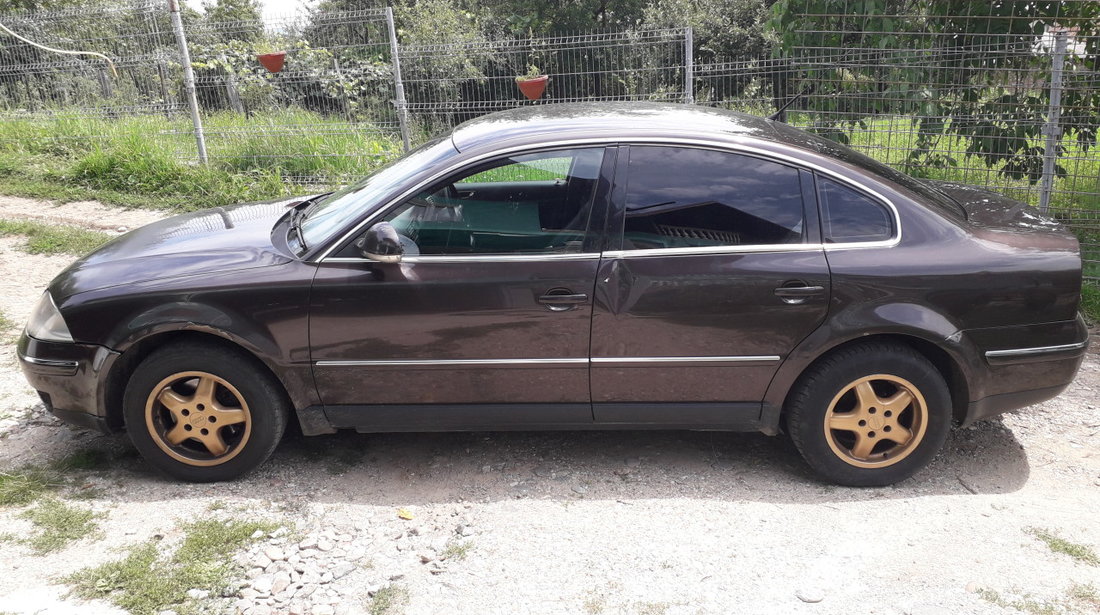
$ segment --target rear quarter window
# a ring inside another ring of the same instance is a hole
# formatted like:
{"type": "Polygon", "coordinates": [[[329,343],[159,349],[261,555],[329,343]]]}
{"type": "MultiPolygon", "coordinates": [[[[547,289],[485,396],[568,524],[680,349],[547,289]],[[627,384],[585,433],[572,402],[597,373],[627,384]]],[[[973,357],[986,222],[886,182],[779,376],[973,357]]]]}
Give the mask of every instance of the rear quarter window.
{"type": "Polygon", "coordinates": [[[821,204],[823,233],[826,243],[856,243],[882,241],[890,240],[896,232],[894,218],[885,206],[877,200],[864,193],[828,178],[818,175],[817,180],[818,193],[821,204]]]}

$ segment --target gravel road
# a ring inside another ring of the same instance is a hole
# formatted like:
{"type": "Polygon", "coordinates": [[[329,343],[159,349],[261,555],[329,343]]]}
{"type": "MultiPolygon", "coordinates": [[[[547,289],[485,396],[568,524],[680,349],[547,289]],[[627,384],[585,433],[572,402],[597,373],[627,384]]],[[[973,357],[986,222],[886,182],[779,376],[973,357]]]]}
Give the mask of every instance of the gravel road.
{"type": "MultiPolygon", "coordinates": [[[[1100,356],[1094,347],[1072,388],[1055,400],[953,433],[938,459],[914,478],[884,489],[847,489],[815,481],[786,438],[707,432],[618,432],[418,434],[345,434],[308,438],[291,433],[266,465],[247,478],[229,484],[193,485],[170,482],[146,467],[122,438],[77,431],[46,414],[22,378],[9,342],[18,331],[4,331],[0,359],[0,471],[54,460],[83,449],[109,451],[116,458],[107,469],[72,471],[73,485],[60,494],[97,514],[98,531],[53,554],[39,555],[18,540],[0,540],[0,613],[122,613],[108,602],[76,599],[60,578],[81,568],[120,558],[125,548],[157,536],[170,545],[186,522],[231,516],[270,520],[283,527],[236,555],[233,586],[221,596],[193,592],[193,606],[206,613],[382,613],[374,594],[397,595],[393,613],[883,613],[1090,613],[1100,611],[1100,566],[1085,555],[1057,553],[1035,535],[1046,531],[1084,549],[1100,552],[1100,452],[1100,356]]],[[[48,281],[73,259],[24,254],[19,237],[0,238],[0,312],[20,326],[48,281]]],[[[34,217],[104,229],[142,224],[160,215],[81,203],[54,210],[46,203],[0,196],[0,218],[34,217]]],[[[0,507],[0,532],[17,538],[33,531],[22,506],[0,507]]]]}

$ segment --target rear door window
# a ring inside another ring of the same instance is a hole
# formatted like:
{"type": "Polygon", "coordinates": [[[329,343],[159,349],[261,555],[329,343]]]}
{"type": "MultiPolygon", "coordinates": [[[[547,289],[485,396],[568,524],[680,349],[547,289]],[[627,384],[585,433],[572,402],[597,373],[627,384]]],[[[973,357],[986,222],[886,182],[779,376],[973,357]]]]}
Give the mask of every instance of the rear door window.
{"type": "Polygon", "coordinates": [[[804,234],[804,212],[799,170],[786,165],[750,156],[695,148],[650,146],[631,146],[622,250],[677,248],[751,246],[802,243],[804,234]]]}

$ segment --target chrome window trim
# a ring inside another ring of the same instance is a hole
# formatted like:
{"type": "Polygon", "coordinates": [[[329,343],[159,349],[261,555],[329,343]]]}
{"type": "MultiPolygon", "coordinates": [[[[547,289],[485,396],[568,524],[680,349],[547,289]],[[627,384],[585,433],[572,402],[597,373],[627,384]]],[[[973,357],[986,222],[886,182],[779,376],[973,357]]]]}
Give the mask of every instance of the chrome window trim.
{"type": "MultiPolygon", "coordinates": [[[[601,255],[597,252],[587,253],[566,254],[558,253],[536,254],[500,254],[468,255],[426,255],[403,257],[399,263],[467,263],[488,262],[577,261],[598,260],[601,255]]],[[[377,262],[367,258],[349,257],[333,257],[326,260],[326,262],[377,262]]]]}
{"type": "Polygon", "coordinates": [[[58,360],[44,359],[28,356],[20,356],[20,359],[25,362],[35,365],[47,367],[66,368],[73,369],[77,368],[79,365],[77,361],[67,360],[58,360]]]}
{"type": "Polygon", "coordinates": [[[1088,341],[1084,341],[1077,343],[1049,346],[1009,349],[986,351],[984,355],[988,358],[1015,357],[1051,353],[1084,349],[1088,346],[1088,341]]]}
{"type": "Polygon", "coordinates": [[[679,256],[704,255],[767,253],[819,251],[823,249],[822,244],[804,244],[780,244],[737,246],[706,246],[671,248],[659,248],[632,250],[603,251],[603,258],[635,258],[661,256],[679,256]]]}
{"type": "Polygon", "coordinates": [[[315,362],[316,366],[322,367],[381,366],[461,366],[474,365],[501,366],[516,365],[521,366],[542,365],[613,364],[680,363],[717,362],[739,363],[748,362],[775,363],[781,359],[779,355],[763,355],[755,356],[684,356],[662,357],[612,357],[521,359],[440,359],[378,360],[323,360],[315,362]]]}
{"type": "MultiPolygon", "coordinates": [[[[889,210],[894,217],[896,232],[891,241],[839,244],[825,244],[825,251],[859,248],[892,247],[900,243],[902,236],[902,227],[899,213],[892,201],[877,191],[860,182],[808,160],[743,143],[729,143],[693,138],[647,137],[612,139],[605,137],[566,139],[536,144],[516,145],[477,155],[453,163],[382,205],[334,242],[319,256],[311,260],[315,262],[325,262],[330,254],[356,234],[361,232],[390,209],[415,194],[421,189],[462,168],[490,158],[509,155],[519,152],[533,153],[566,147],[581,146],[613,147],[620,145],[656,145],[697,147],[731,153],[745,153],[818,172],[865,192],[881,201],[889,210]]],[[[812,245],[808,244],[774,244],[758,246],[727,246],[739,248],[783,247],[787,251],[791,245],[812,245]]],[[[677,250],[682,248],[656,249],[666,255],[665,250],[677,250]]],[[[465,259],[471,257],[449,256],[445,258],[465,259]]],[[[781,143],[776,144],[783,147],[791,147],[781,143]]]]}

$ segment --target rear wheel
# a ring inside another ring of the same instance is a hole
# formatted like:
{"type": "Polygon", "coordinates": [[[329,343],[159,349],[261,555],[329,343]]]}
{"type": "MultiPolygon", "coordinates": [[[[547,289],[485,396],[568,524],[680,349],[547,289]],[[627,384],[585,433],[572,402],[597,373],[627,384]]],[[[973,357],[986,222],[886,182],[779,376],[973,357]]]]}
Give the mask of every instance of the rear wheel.
{"type": "Polygon", "coordinates": [[[794,443],[811,467],[825,479],[848,486],[877,486],[891,484],[907,478],[931,461],[945,440],[952,416],[950,394],[942,376],[929,361],[909,347],[895,344],[868,343],[849,347],[827,357],[805,373],[796,386],[787,408],[788,427],[794,443]]]}
{"type": "Polygon", "coordinates": [[[128,433],[135,446],[150,464],[178,479],[196,482],[208,482],[232,479],[254,469],[269,457],[283,434],[290,407],[278,383],[250,357],[221,347],[189,343],[173,346],[153,353],[138,365],[131,377],[124,395],[124,411],[128,433]]]}

